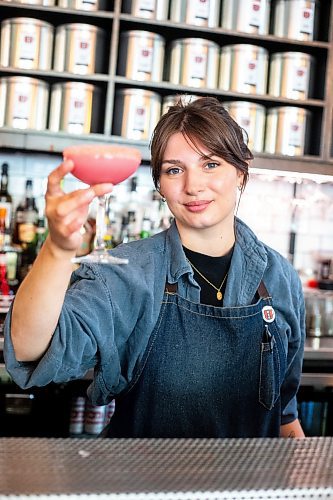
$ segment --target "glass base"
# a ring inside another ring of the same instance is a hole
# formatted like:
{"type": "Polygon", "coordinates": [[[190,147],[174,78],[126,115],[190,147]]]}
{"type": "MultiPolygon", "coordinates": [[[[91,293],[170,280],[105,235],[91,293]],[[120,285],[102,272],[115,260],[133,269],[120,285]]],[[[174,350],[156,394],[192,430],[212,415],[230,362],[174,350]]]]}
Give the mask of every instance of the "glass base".
{"type": "Polygon", "coordinates": [[[91,253],[83,256],[75,257],[71,259],[72,262],[77,264],[84,263],[91,263],[104,264],[119,265],[128,264],[128,259],[115,257],[111,255],[105,250],[95,250],[91,253]]]}

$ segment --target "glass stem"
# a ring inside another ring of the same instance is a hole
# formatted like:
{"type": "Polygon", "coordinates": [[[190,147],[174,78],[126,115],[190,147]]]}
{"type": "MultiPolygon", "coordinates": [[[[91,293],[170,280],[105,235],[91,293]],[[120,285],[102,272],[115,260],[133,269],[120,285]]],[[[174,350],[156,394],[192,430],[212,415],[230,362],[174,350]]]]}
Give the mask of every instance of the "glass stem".
{"type": "Polygon", "coordinates": [[[98,196],[98,205],[96,219],[96,233],[94,243],[94,249],[96,250],[105,251],[105,241],[104,237],[106,233],[107,229],[106,214],[106,196],[98,196]]]}

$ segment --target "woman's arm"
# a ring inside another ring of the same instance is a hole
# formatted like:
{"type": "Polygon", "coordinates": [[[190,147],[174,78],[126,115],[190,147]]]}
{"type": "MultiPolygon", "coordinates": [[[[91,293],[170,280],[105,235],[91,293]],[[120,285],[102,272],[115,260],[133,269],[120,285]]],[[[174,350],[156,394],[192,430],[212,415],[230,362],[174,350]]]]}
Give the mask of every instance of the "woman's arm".
{"type": "Polygon", "coordinates": [[[85,221],[88,213],[89,205],[95,196],[100,196],[112,190],[112,184],[97,185],[65,194],[60,187],[61,181],[66,174],[72,170],[73,166],[71,160],[63,163],[49,175],[46,196],[46,215],[48,219],[49,234],[43,246],[30,271],[20,286],[16,295],[12,310],[11,335],[17,361],[35,361],[43,355],[49,344],[57,324],[70,278],[73,269],[71,259],[75,254],[81,242],[80,228],[85,221]]]}
{"type": "Polygon", "coordinates": [[[294,421],[287,424],[283,425],[280,426],[280,437],[291,438],[301,438],[305,437],[304,431],[303,430],[298,419],[294,420],[294,421]]]}

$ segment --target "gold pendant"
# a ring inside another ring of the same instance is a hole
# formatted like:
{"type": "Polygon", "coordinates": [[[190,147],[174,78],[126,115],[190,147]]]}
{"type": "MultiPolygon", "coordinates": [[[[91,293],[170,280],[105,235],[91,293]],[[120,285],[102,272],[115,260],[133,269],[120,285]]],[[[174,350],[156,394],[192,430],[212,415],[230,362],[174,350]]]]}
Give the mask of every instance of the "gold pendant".
{"type": "Polygon", "coordinates": [[[217,296],[217,300],[220,300],[218,301],[222,300],[222,298],[223,296],[221,291],[218,291],[216,295],[217,296]]]}

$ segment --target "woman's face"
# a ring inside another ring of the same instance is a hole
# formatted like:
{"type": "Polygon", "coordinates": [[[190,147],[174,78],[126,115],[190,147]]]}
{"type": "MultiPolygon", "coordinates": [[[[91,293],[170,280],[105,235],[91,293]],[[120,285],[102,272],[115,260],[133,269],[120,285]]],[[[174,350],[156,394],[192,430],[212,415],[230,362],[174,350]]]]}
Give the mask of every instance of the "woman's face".
{"type": "Polygon", "coordinates": [[[216,230],[221,235],[221,230],[233,227],[234,213],[237,197],[237,187],[241,185],[242,175],[235,167],[224,160],[212,154],[199,143],[200,153],[195,150],[194,146],[189,144],[181,133],[175,133],[169,139],[164,153],[160,179],[160,192],[166,199],[170,210],[173,214],[177,222],[178,230],[216,230]]]}

